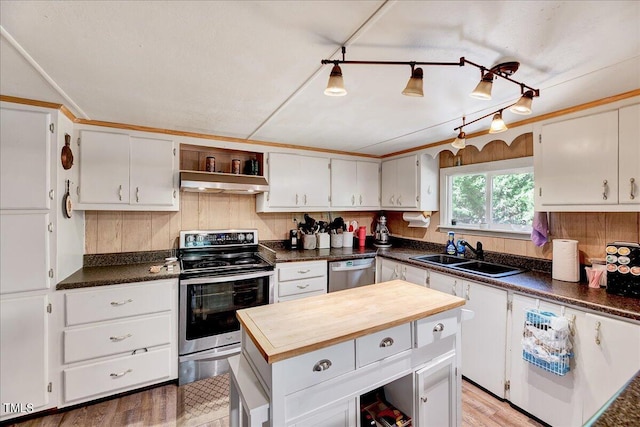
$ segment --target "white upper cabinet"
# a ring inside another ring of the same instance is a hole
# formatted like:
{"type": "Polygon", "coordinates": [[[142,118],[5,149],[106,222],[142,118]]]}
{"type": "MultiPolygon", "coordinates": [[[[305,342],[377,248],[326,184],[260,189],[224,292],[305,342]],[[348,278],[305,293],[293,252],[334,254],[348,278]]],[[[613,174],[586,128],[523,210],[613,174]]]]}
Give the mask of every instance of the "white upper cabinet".
{"type": "Polygon", "coordinates": [[[177,193],[177,178],[174,145],[173,141],[151,138],[130,136],[125,133],[107,132],[88,130],[81,130],[80,135],[80,178],[79,209],[108,210],[178,210],[177,193]]]}
{"type": "Polygon", "coordinates": [[[619,109],[619,150],[620,154],[619,161],[619,192],[618,201],[622,204],[631,204],[640,205],[640,104],[630,106],[619,109]]]}
{"type": "Polygon", "coordinates": [[[268,153],[268,174],[269,192],[257,195],[257,211],[261,212],[268,211],[302,211],[306,212],[329,207],[330,176],[329,159],[325,158],[281,153],[268,153]]]}
{"type": "Polygon", "coordinates": [[[638,183],[640,175],[640,105],[634,105],[612,110],[540,125],[538,139],[534,144],[536,192],[536,209],[543,211],[621,211],[637,210],[640,203],[640,187],[638,183]]]}
{"type": "Polygon", "coordinates": [[[364,208],[369,209],[373,208],[378,209],[380,205],[379,201],[380,193],[380,172],[378,163],[362,161],[335,159],[331,159],[331,206],[339,208],[354,209],[364,208]]]}
{"type": "Polygon", "coordinates": [[[392,210],[439,210],[439,197],[438,176],[439,172],[437,160],[427,155],[414,155],[388,160],[382,162],[381,208],[392,210]]]}
{"type": "Polygon", "coordinates": [[[50,167],[52,124],[51,114],[44,112],[5,108],[0,109],[0,135],[0,210],[17,209],[49,209],[53,193],[51,184],[50,167]]]}

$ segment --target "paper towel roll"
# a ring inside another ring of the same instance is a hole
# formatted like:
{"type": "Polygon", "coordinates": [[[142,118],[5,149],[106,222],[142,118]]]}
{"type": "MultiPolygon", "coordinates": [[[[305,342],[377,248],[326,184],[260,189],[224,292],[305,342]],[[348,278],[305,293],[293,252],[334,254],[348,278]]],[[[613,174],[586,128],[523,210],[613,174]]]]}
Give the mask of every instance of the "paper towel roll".
{"type": "Polygon", "coordinates": [[[578,241],[574,240],[558,239],[553,239],[553,246],[552,271],[552,278],[558,280],[573,282],[579,282],[579,262],[578,241]]]}

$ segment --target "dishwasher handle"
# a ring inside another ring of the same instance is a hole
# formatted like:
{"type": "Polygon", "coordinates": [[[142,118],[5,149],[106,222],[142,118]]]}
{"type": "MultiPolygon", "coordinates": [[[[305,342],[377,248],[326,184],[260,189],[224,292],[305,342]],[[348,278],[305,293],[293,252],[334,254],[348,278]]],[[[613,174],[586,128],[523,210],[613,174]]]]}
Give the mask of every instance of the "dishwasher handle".
{"type": "Polygon", "coordinates": [[[371,263],[359,265],[349,266],[331,266],[331,271],[337,272],[342,271],[350,271],[365,270],[373,267],[373,262],[371,262],[371,263]]]}

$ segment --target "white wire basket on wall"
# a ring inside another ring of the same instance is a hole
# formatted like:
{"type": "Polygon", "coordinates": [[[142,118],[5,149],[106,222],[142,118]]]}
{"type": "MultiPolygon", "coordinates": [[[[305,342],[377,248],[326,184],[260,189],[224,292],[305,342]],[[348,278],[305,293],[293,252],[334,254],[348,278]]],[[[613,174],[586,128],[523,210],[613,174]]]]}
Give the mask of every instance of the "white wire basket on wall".
{"type": "Polygon", "coordinates": [[[523,352],[523,359],[534,365],[557,375],[562,376],[570,371],[570,360],[573,356],[571,338],[571,320],[563,316],[559,316],[554,313],[531,308],[526,310],[522,342],[523,352]]]}

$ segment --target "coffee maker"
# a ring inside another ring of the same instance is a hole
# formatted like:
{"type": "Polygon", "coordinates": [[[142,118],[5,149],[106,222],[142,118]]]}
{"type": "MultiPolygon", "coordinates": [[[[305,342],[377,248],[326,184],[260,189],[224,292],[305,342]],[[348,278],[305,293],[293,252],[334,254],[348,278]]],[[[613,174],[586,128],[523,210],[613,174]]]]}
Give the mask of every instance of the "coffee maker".
{"type": "Polygon", "coordinates": [[[387,248],[392,246],[389,240],[389,230],[386,225],[386,217],[382,215],[378,218],[375,233],[375,239],[374,246],[381,248],[387,248]]]}

